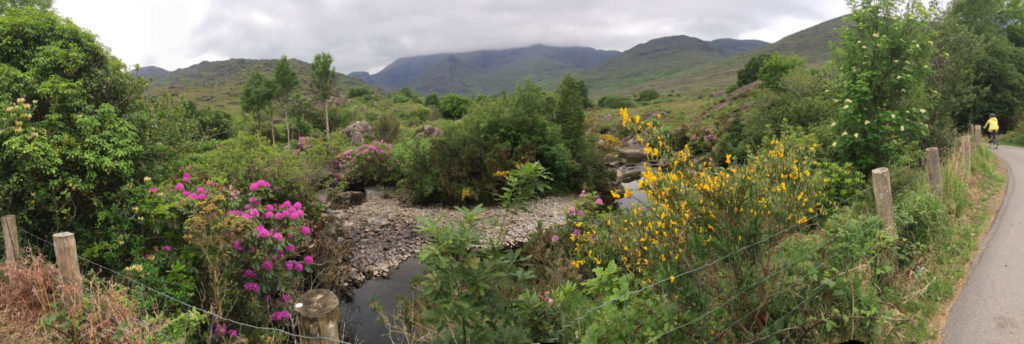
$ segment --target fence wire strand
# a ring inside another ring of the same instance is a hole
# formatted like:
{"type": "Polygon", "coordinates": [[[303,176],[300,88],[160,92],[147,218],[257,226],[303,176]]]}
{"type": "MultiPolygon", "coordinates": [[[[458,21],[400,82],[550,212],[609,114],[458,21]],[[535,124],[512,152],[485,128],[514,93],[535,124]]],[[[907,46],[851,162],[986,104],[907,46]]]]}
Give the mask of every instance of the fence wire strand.
{"type": "MultiPolygon", "coordinates": [[[[317,336],[308,336],[289,332],[279,328],[264,327],[250,324],[224,317],[206,309],[193,305],[174,297],[115,270],[107,267],[87,258],[79,256],[80,259],[99,268],[133,283],[146,289],[164,298],[175,302],[181,305],[225,322],[250,329],[262,331],[276,332],[294,338],[310,340],[320,340],[335,343],[348,344],[352,343],[336,339],[317,336]]],[[[37,240],[47,244],[53,247],[54,243],[18,227],[18,231],[27,234],[37,240]]]]}

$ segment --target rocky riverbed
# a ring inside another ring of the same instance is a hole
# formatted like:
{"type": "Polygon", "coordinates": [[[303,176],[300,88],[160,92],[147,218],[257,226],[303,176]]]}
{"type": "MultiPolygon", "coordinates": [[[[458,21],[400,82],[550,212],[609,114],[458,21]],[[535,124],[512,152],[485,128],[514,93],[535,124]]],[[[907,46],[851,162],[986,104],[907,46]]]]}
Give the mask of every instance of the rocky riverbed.
{"type": "MultiPolygon", "coordinates": [[[[460,219],[460,212],[452,207],[410,205],[379,191],[369,189],[363,203],[340,209],[328,210],[325,214],[328,218],[328,233],[351,245],[352,253],[350,259],[352,282],[360,284],[367,279],[386,277],[390,270],[418,252],[427,239],[425,235],[416,230],[421,217],[436,218],[440,217],[443,222],[460,219]]],[[[545,226],[564,223],[566,209],[574,203],[575,196],[554,196],[533,201],[526,205],[526,211],[508,211],[499,207],[487,207],[482,213],[482,217],[495,219],[494,223],[482,223],[480,227],[485,239],[498,239],[502,225],[507,231],[502,239],[506,246],[516,246],[524,243],[535,230],[538,220],[545,226]]]]}

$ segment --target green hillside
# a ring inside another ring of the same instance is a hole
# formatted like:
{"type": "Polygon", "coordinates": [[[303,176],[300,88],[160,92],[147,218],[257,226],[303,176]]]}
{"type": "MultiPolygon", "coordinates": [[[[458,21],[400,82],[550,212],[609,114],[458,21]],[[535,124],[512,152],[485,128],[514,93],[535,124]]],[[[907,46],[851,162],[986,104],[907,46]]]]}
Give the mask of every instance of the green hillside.
{"type": "Polygon", "coordinates": [[[482,94],[496,94],[504,90],[511,90],[516,83],[527,77],[531,77],[534,81],[559,80],[565,73],[575,73],[598,65],[617,54],[615,51],[606,51],[583,47],[553,47],[542,45],[534,45],[529,47],[498,50],[485,50],[453,54],[438,54],[400,58],[376,74],[352,73],[351,76],[358,76],[368,83],[390,90],[407,87],[422,94],[436,93],[443,94],[451,92],[469,95],[482,94]]]}
{"type": "Polygon", "coordinates": [[[613,94],[631,94],[644,89],[654,89],[686,95],[708,94],[725,88],[736,81],[736,72],[753,56],[763,53],[796,54],[806,58],[809,66],[819,66],[829,59],[828,42],[836,38],[835,29],[842,25],[842,16],[819,24],[788,36],[774,43],[733,56],[725,57],[710,50],[707,43],[694,38],[681,36],[658,39],[637,46],[615,57],[600,67],[585,72],[580,75],[591,88],[591,95],[598,96],[613,94]]]}
{"type": "MultiPolygon", "coordinates": [[[[233,113],[240,113],[239,99],[243,83],[254,69],[270,75],[277,60],[232,59],[212,62],[205,61],[198,64],[171,72],[159,72],[159,68],[143,67],[138,74],[152,79],[148,93],[153,95],[168,94],[172,96],[180,96],[196,102],[200,106],[207,106],[233,113]]],[[[310,63],[290,58],[291,67],[298,76],[300,88],[304,90],[309,88],[310,63]]],[[[339,73],[336,80],[337,94],[343,94],[353,87],[370,87],[360,80],[339,73]]]]}

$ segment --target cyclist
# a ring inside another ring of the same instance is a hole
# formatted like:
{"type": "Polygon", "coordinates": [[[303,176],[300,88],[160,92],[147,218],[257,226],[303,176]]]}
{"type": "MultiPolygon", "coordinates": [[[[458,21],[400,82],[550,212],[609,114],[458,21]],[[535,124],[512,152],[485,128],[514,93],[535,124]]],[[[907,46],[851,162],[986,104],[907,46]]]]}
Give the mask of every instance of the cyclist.
{"type": "Polygon", "coordinates": [[[989,118],[983,126],[983,129],[987,130],[986,132],[989,139],[989,143],[993,142],[997,133],[999,129],[998,121],[994,113],[990,113],[989,118]]]}

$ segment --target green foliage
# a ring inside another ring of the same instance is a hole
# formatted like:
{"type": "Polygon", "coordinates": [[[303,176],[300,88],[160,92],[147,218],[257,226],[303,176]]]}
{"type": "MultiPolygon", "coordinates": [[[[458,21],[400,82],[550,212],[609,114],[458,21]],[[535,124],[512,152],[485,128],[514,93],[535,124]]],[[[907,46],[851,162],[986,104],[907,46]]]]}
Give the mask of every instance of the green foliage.
{"type": "Polygon", "coordinates": [[[276,147],[269,144],[265,138],[244,133],[240,133],[235,137],[221,142],[216,149],[188,157],[194,174],[200,178],[216,180],[233,185],[246,185],[256,180],[265,179],[277,188],[282,197],[289,199],[315,199],[315,193],[322,188],[335,187],[330,166],[333,155],[326,151],[326,144],[310,141],[312,149],[298,153],[294,150],[276,147]]]}
{"type": "Polygon", "coordinates": [[[298,84],[298,79],[295,73],[290,66],[286,56],[282,56],[274,68],[273,75],[274,85],[275,83],[276,98],[287,98],[298,84]]]}
{"type": "Polygon", "coordinates": [[[29,6],[39,9],[43,9],[44,10],[49,9],[52,5],[52,0],[4,0],[0,2],[0,14],[3,14],[7,9],[12,8],[17,8],[29,6]]]}
{"type": "Polygon", "coordinates": [[[637,102],[642,102],[654,100],[659,98],[660,94],[656,90],[652,89],[647,89],[638,93],[635,98],[637,102]]]}
{"type": "Polygon", "coordinates": [[[311,74],[312,86],[315,92],[316,99],[322,101],[326,101],[333,92],[334,83],[337,76],[332,66],[333,60],[332,56],[326,52],[322,52],[315,55],[311,70],[311,74]]]}
{"type": "Polygon", "coordinates": [[[530,342],[526,329],[522,325],[512,302],[522,291],[521,285],[535,277],[519,265],[523,259],[516,250],[505,251],[498,242],[480,248],[479,224],[482,207],[471,209],[459,208],[462,213],[462,219],[443,224],[437,220],[421,219],[420,230],[428,236],[430,242],[419,252],[419,259],[425,266],[423,275],[413,279],[413,287],[418,291],[414,299],[400,304],[400,314],[405,314],[405,320],[412,320],[426,328],[416,328],[418,333],[434,333],[434,342],[530,342]]]}
{"type": "Polygon", "coordinates": [[[440,103],[439,98],[436,94],[432,93],[431,92],[424,100],[424,105],[431,106],[439,106],[440,103]]]}
{"type": "Polygon", "coordinates": [[[265,112],[277,93],[276,85],[272,79],[268,78],[262,73],[257,71],[253,71],[245,82],[241,95],[241,106],[243,111],[251,114],[256,123],[259,128],[265,119],[265,112]]]}
{"type": "Polygon", "coordinates": [[[453,93],[450,93],[440,98],[437,106],[443,117],[450,119],[461,119],[468,111],[471,100],[464,96],[453,93]]]}
{"type": "Polygon", "coordinates": [[[762,85],[766,88],[773,89],[779,89],[782,78],[792,70],[804,64],[805,60],[801,57],[797,55],[782,56],[778,55],[771,55],[762,62],[757,74],[757,79],[762,81],[762,85]]]}
{"type": "Polygon", "coordinates": [[[74,114],[94,112],[101,104],[110,104],[118,114],[126,114],[139,105],[139,97],[146,87],[145,81],[132,76],[121,61],[110,55],[92,34],[50,11],[29,7],[7,9],[0,18],[0,81],[0,99],[5,104],[20,98],[38,101],[35,121],[41,120],[47,115],[58,115],[64,125],[73,126],[74,114]]]}
{"type": "Polygon", "coordinates": [[[917,0],[886,0],[881,2],[863,1],[854,4],[853,14],[849,18],[850,26],[841,29],[839,43],[832,47],[839,73],[834,89],[838,110],[835,129],[836,155],[840,160],[852,162],[857,169],[863,172],[882,166],[911,150],[916,150],[918,143],[929,134],[925,126],[927,97],[930,92],[925,82],[932,73],[930,65],[933,49],[934,30],[930,27],[931,13],[917,0]]]}
{"type": "Polygon", "coordinates": [[[552,181],[551,176],[541,164],[536,161],[517,165],[515,169],[499,173],[504,175],[506,185],[502,188],[502,193],[496,196],[500,204],[504,207],[508,208],[520,205],[524,202],[538,197],[544,194],[551,187],[547,184],[552,181]]]}
{"type": "Polygon", "coordinates": [[[734,161],[745,162],[748,152],[759,148],[766,138],[780,135],[788,131],[809,132],[817,129],[819,125],[830,117],[834,110],[833,103],[825,98],[826,82],[820,74],[810,70],[802,69],[786,74],[781,80],[778,88],[761,90],[753,96],[752,104],[747,110],[721,115],[715,125],[720,134],[719,140],[712,149],[712,155],[716,161],[724,161],[725,155],[731,155],[734,161]]]}
{"type": "Polygon", "coordinates": [[[610,108],[614,109],[630,107],[633,106],[633,101],[629,97],[608,95],[601,97],[598,102],[598,106],[605,108],[610,108]]]}
{"type": "Polygon", "coordinates": [[[362,87],[352,87],[347,94],[347,98],[352,99],[356,99],[365,96],[374,94],[374,91],[368,88],[362,87]]]}
{"type": "Polygon", "coordinates": [[[770,54],[763,53],[750,58],[747,62],[737,73],[737,81],[735,85],[738,87],[744,86],[757,80],[759,72],[763,63],[773,55],[770,54]]]}
{"type": "Polygon", "coordinates": [[[393,95],[392,93],[392,98],[395,103],[413,102],[418,103],[422,102],[418,93],[406,87],[404,87],[396,91],[393,95]]]}
{"type": "Polygon", "coordinates": [[[374,132],[379,140],[386,142],[395,142],[398,136],[401,124],[398,118],[390,112],[379,117],[373,127],[374,128],[374,132]]]}
{"type": "Polygon", "coordinates": [[[594,152],[578,152],[575,159],[568,145],[580,141],[581,150],[594,150],[596,137],[587,136],[565,138],[560,126],[551,122],[551,114],[555,112],[559,100],[531,82],[523,82],[515,92],[478,102],[458,124],[445,130],[445,136],[430,140],[430,150],[416,149],[416,154],[429,154],[428,157],[411,157],[403,162],[404,177],[411,179],[403,184],[418,202],[434,201],[457,202],[478,201],[490,203],[499,192],[504,180],[495,176],[495,172],[511,170],[517,162],[535,161],[546,167],[557,182],[551,188],[557,191],[574,189],[582,185],[597,185],[611,179],[594,152]],[[421,174],[427,172],[437,181],[423,181],[421,174]],[[413,184],[412,179],[421,180],[413,184]]]}

